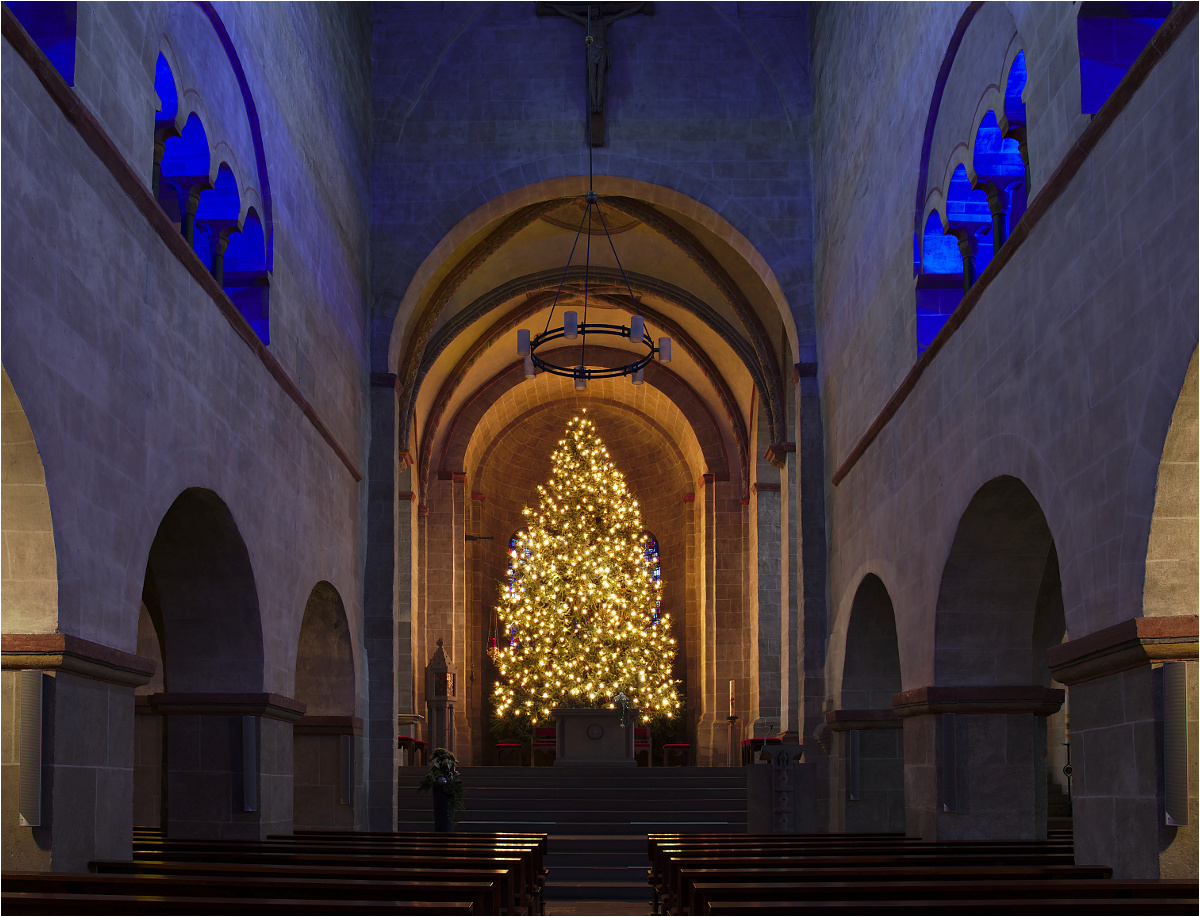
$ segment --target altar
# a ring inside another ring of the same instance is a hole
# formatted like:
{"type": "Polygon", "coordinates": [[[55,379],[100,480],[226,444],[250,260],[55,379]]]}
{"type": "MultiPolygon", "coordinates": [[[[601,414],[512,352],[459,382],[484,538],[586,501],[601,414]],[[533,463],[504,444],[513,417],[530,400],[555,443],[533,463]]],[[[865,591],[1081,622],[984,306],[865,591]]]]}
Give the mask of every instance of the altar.
{"type": "Polygon", "coordinates": [[[556,767],[593,766],[636,767],[634,744],[636,711],[626,710],[626,725],[621,725],[621,712],[615,709],[554,708],[552,712],[556,721],[556,767]]]}

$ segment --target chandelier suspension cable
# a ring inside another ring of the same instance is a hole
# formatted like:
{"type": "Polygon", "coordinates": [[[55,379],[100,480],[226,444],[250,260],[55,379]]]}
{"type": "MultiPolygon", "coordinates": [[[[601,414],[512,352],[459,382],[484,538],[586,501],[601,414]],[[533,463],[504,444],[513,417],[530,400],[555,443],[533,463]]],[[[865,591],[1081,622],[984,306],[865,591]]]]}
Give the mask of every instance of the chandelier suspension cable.
{"type": "MultiPolygon", "coordinates": [[[[539,371],[574,378],[576,391],[586,390],[588,380],[629,375],[636,386],[642,384],[644,367],[656,358],[663,363],[671,362],[671,342],[669,337],[661,337],[656,344],[646,331],[639,300],[634,296],[631,283],[618,254],[594,188],[593,123],[590,98],[585,102],[589,184],[582,216],[548,314],[543,332],[535,337],[526,329],[517,330],[517,353],[524,358],[525,377],[532,380],[539,371]],[[633,314],[627,327],[620,324],[588,323],[591,290],[590,261],[591,237],[593,233],[593,208],[608,242],[629,297],[633,314]],[[645,346],[648,351],[624,366],[588,368],[586,360],[588,333],[627,338],[631,344],[645,346]],[[581,324],[575,311],[564,310],[562,327],[550,329],[578,245],[579,235],[587,230],[583,284],[583,320],[581,324]],[[565,366],[537,354],[538,348],[560,338],[572,342],[578,334],[581,338],[578,366],[565,366]]],[[[587,8],[587,43],[589,53],[593,44],[591,8],[587,8]]],[[[584,59],[590,67],[590,53],[584,59]]]]}

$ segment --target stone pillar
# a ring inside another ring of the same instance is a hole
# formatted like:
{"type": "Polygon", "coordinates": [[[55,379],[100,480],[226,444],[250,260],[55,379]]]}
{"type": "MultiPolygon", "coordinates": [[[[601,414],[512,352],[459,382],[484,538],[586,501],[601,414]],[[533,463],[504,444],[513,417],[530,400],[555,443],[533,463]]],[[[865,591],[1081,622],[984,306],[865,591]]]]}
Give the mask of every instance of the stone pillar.
{"type": "Polygon", "coordinates": [[[1037,839],[1046,837],[1046,800],[1045,727],[1038,720],[1060,709],[1063,691],[1039,686],[926,686],[894,695],[893,708],[904,721],[906,832],[930,840],[987,839],[1037,839]]]}
{"type": "Polygon", "coordinates": [[[1051,648],[1046,659],[1055,679],[1070,687],[1072,796],[1076,861],[1112,865],[1115,879],[1196,879],[1197,875],[1197,665],[1197,617],[1193,615],[1135,618],[1051,648]],[[1164,722],[1166,718],[1162,662],[1183,661],[1187,670],[1186,713],[1189,721],[1186,772],[1188,776],[1187,825],[1170,825],[1165,805],[1164,722]]]}
{"type": "Polygon", "coordinates": [[[832,744],[829,761],[830,781],[830,830],[834,832],[897,832],[905,830],[904,753],[902,722],[891,708],[875,710],[835,710],[826,712],[826,721],[829,726],[832,744]]]}
{"type": "Polygon", "coordinates": [[[362,767],[362,754],[365,744],[362,739],[362,719],[351,715],[314,715],[308,714],[293,725],[294,792],[293,829],[354,830],[364,820],[358,815],[366,813],[358,792],[362,767]]]}
{"type": "MultiPolygon", "coordinates": [[[[470,511],[470,496],[465,473],[455,472],[452,476],[451,489],[451,532],[453,553],[452,586],[451,657],[460,660],[469,660],[471,639],[468,629],[468,609],[469,591],[467,553],[468,516],[470,511]]],[[[456,750],[461,765],[472,764],[471,753],[473,738],[468,704],[457,704],[454,713],[454,730],[457,744],[456,750]]]]}
{"type": "Polygon", "coordinates": [[[397,407],[395,374],[371,374],[371,437],[367,474],[367,539],[365,557],[363,606],[368,706],[366,737],[367,829],[374,831],[395,830],[397,744],[396,737],[397,687],[396,669],[398,592],[397,563],[405,560],[398,552],[397,527],[397,407]]]}
{"type": "Polygon", "coordinates": [[[773,737],[780,729],[781,656],[780,651],[781,621],[781,515],[779,474],[769,459],[771,452],[766,405],[757,397],[750,439],[755,455],[749,498],[748,555],[747,581],[743,596],[744,619],[748,625],[750,655],[745,661],[751,681],[748,699],[752,705],[746,731],[749,737],[773,737]]]}
{"type": "Polygon", "coordinates": [[[794,441],[772,445],[769,459],[780,468],[780,569],[780,684],[781,714],[780,731],[785,743],[803,744],[801,701],[803,674],[803,661],[800,620],[799,588],[802,580],[799,568],[798,537],[799,533],[797,471],[794,441]]]}
{"type": "Polygon", "coordinates": [[[3,638],[3,670],[0,680],[3,730],[0,751],[4,829],[2,868],[12,871],[87,871],[90,859],[127,859],[131,856],[133,797],[134,735],[134,687],[149,682],[156,666],[153,661],[66,634],[5,634],[3,638]],[[24,826],[18,824],[21,730],[21,671],[34,670],[41,674],[41,824],[24,826]]]}
{"type": "MultiPolygon", "coordinates": [[[[828,787],[827,772],[828,760],[813,739],[815,731],[825,725],[825,669],[828,628],[827,603],[827,562],[825,516],[825,455],[815,349],[808,345],[801,352],[811,360],[795,364],[792,377],[796,403],[796,443],[795,450],[798,528],[796,543],[799,582],[796,588],[799,603],[796,663],[793,669],[798,680],[800,721],[798,726],[806,763],[813,767],[812,786],[828,787]]],[[[820,796],[816,801],[816,824],[828,824],[828,799],[820,796]]]]}
{"type": "Polygon", "coordinates": [[[723,712],[718,702],[716,667],[716,569],[717,561],[715,475],[706,473],[698,483],[695,510],[698,521],[695,527],[698,560],[700,639],[693,645],[700,661],[702,692],[702,703],[696,723],[697,765],[711,766],[723,759],[723,752],[717,746],[720,740],[715,733],[715,725],[723,712]]]}
{"type": "Polygon", "coordinates": [[[974,236],[966,231],[956,232],[958,246],[963,262],[963,274],[964,294],[969,291],[976,278],[976,267],[975,263],[977,243],[974,236]]]}

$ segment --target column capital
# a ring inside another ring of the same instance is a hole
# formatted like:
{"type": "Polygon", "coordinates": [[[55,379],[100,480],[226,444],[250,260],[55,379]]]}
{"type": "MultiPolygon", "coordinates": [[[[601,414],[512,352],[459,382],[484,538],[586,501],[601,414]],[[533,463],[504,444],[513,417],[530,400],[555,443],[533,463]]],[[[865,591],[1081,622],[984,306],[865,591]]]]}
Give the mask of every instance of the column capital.
{"type": "Polygon", "coordinates": [[[5,670],[30,669],[68,672],[108,683],[135,687],[147,684],[156,672],[156,664],[154,660],[132,654],[69,634],[4,634],[0,641],[0,663],[5,670]]]}
{"type": "Polygon", "coordinates": [[[996,686],[991,685],[967,686],[926,685],[914,689],[893,694],[893,709],[899,717],[905,717],[946,713],[1031,714],[1048,717],[1060,708],[1065,698],[1065,691],[1038,685],[996,686]]]}
{"type": "Polygon", "coordinates": [[[1047,663],[1057,682],[1072,685],[1141,666],[1159,662],[1197,659],[1198,615],[1178,615],[1170,616],[1132,618],[1051,648],[1047,654],[1047,663]]]}

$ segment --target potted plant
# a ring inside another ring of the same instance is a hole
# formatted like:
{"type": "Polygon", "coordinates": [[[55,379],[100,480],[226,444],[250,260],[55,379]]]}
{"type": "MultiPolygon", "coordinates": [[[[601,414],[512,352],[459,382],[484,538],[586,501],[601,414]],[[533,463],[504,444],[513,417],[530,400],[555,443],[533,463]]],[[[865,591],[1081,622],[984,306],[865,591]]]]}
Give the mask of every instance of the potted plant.
{"type": "Polygon", "coordinates": [[[419,786],[420,791],[432,791],[433,799],[435,832],[454,832],[455,811],[465,809],[465,786],[457,766],[456,755],[444,748],[437,748],[432,753],[429,770],[419,786]]]}

